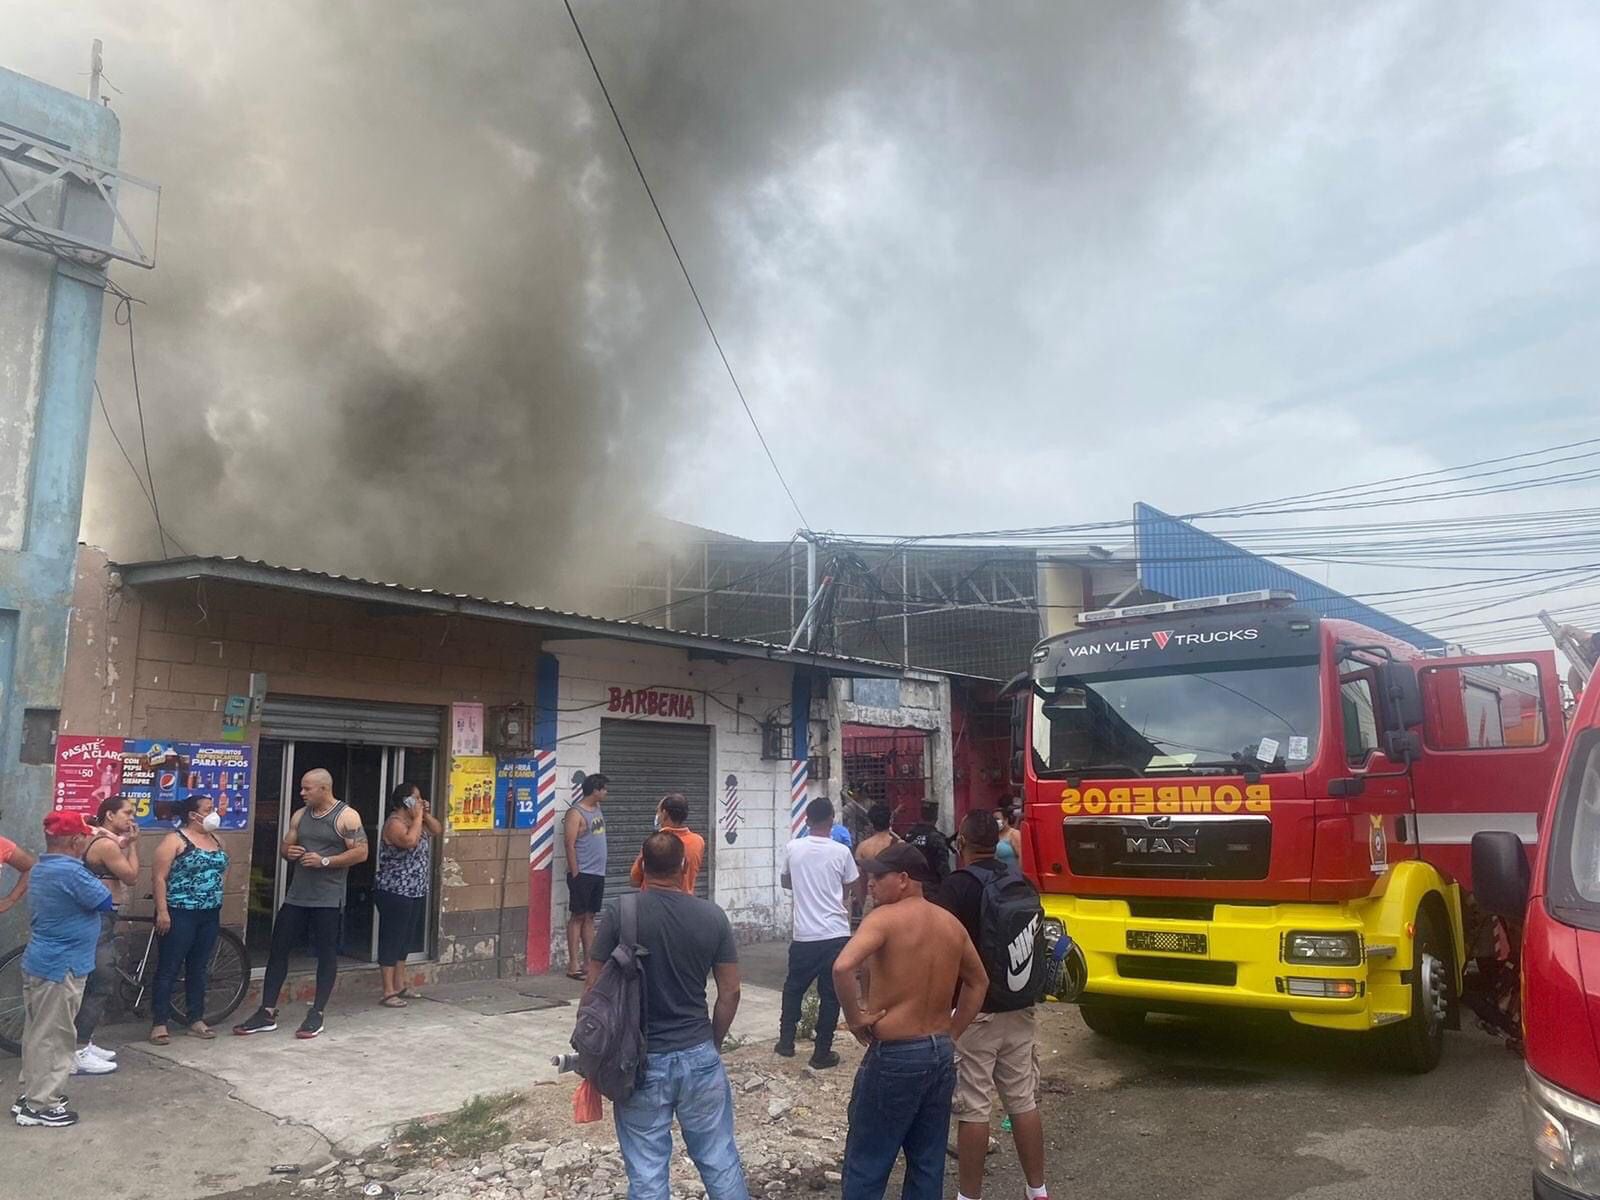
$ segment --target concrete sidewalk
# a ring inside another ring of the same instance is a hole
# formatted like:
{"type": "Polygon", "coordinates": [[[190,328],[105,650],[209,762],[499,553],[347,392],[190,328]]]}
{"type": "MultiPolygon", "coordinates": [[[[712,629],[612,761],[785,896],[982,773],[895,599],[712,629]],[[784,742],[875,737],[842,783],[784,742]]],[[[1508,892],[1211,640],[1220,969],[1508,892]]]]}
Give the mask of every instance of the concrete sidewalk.
{"type": "MultiPolygon", "coordinates": [[[[285,1005],[277,1032],[244,1038],[223,1034],[213,1043],[178,1036],[166,1047],[151,1046],[138,1026],[106,1032],[105,1044],[121,1048],[122,1069],[112,1076],[72,1079],[68,1094],[84,1120],[72,1130],[19,1129],[8,1121],[0,1129],[0,1160],[14,1194],[108,1198],[192,1200],[268,1180],[272,1165],[293,1163],[310,1170],[333,1153],[357,1153],[388,1137],[398,1124],[455,1109],[476,1095],[517,1090],[557,1080],[549,1059],[568,1050],[580,985],[559,975],[427,987],[406,1009],[385,1009],[360,996],[333,997],[322,1037],[304,1042],[293,1037],[303,1011],[285,1005]]],[[[733,1033],[751,1040],[771,1039],[777,1028],[781,996],[777,988],[746,981],[733,1033]]],[[[749,958],[745,977],[768,981],[786,947],[740,947],[749,958]]],[[[15,1060],[3,1060],[0,1071],[15,1071],[15,1060]]]]}

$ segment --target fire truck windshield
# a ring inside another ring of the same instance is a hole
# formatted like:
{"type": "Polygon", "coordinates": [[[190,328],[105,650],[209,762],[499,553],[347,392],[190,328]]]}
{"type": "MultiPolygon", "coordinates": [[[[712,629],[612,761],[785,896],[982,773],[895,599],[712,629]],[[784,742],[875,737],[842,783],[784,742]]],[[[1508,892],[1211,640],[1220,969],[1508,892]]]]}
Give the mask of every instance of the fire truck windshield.
{"type": "Polygon", "coordinates": [[[1033,706],[1033,766],[1040,777],[1088,774],[1146,776],[1303,770],[1316,753],[1320,721],[1319,674],[1315,658],[1262,664],[1258,661],[1194,664],[1185,669],[1133,674],[1069,676],[1036,681],[1033,706]]]}

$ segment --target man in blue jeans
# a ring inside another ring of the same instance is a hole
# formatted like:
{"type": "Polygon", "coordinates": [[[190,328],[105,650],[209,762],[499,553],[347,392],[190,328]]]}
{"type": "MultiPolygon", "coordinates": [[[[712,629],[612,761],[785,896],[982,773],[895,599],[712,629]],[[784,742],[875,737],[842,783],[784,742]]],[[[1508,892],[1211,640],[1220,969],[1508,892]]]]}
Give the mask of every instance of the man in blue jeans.
{"type": "MultiPolygon", "coordinates": [[[[748,1200],[747,1184],[735,1141],[731,1089],[719,1049],[737,1011],[741,991],[736,947],[730,923],[720,907],[683,892],[684,843],[672,833],[657,832],[644,841],[641,858],[643,881],[637,912],[638,943],[644,950],[647,1054],[639,1087],[627,1101],[613,1105],[618,1140],[629,1179],[629,1200],[669,1200],[673,1117],[677,1118],[686,1149],[700,1172],[709,1200],[748,1200]],[[706,995],[707,976],[716,978],[716,1006],[708,1013],[706,995]]],[[[604,906],[590,951],[586,986],[592,987],[619,940],[620,899],[604,906]]]]}
{"type": "Polygon", "coordinates": [[[942,1200],[946,1147],[956,1076],[953,1045],[979,1013],[989,982],[977,950],[959,919],[923,897],[923,886],[934,878],[925,856],[907,843],[895,843],[861,864],[875,905],[834,962],[834,983],[849,1029],[868,1048],[851,1092],[841,1200],[881,1200],[893,1166],[903,1148],[906,1162],[901,1200],[942,1200]],[[858,970],[869,968],[871,1011],[863,1011],[858,970]],[[950,1001],[959,979],[961,989],[954,1013],[950,1001]]]}

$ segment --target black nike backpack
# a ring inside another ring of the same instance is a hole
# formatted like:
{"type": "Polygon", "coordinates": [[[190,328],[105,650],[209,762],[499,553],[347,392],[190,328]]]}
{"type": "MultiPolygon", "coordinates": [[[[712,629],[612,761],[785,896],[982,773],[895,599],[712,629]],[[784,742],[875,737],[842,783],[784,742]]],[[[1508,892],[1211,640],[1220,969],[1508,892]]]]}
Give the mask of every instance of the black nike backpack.
{"type": "Polygon", "coordinates": [[[1001,863],[996,869],[969,867],[962,868],[982,884],[977,948],[990,981],[985,1008],[997,1012],[1014,1011],[1032,1006],[1043,998],[1049,958],[1043,940],[1043,911],[1038,892],[1014,867],[1001,863]]]}

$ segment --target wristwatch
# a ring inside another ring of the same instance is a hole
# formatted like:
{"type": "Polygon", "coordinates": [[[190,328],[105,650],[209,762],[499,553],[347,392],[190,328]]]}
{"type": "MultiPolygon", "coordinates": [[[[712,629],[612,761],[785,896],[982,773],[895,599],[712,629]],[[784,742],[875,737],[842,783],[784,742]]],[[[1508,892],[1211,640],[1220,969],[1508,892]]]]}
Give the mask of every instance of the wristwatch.
{"type": "Polygon", "coordinates": [[[326,868],[330,866],[330,859],[326,856],[320,856],[320,863],[321,867],[326,868]]]}

